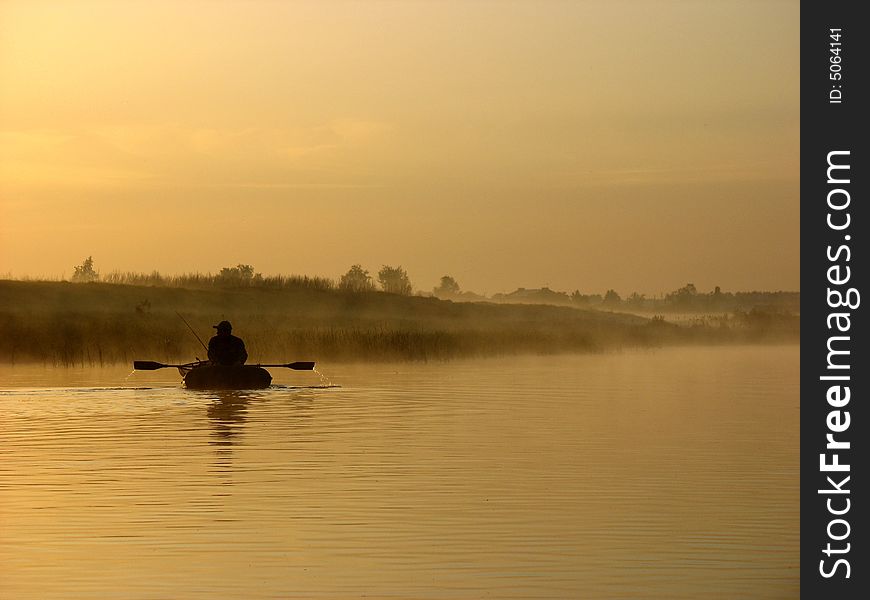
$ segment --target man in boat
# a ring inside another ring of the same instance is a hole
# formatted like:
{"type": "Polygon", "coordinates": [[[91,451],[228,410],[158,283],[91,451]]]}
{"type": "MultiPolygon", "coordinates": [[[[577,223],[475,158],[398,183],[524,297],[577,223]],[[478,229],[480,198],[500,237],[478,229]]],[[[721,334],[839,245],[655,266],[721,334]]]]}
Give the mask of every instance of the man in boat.
{"type": "Polygon", "coordinates": [[[208,346],[208,357],[211,362],[218,365],[228,366],[235,365],[243,365],[246,361],[248,357],[243,340],[231,334],[232,326],[230,322],[223,320],[219,324],[212,326],[217,330],[217,334],[210,339],[208,346]]]}

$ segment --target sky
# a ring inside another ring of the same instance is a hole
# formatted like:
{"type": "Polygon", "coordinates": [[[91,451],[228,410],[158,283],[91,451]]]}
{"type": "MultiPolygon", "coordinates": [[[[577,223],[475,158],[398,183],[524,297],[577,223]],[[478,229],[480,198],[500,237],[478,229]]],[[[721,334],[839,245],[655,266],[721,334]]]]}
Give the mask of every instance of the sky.
{"type": "Polygon", "coordinates": [[[0,0],[0,277],[66,277],[90,254],[99,271],[215,272],[242,262],[265,274],[302,274],[338,277],[356,262],[375,274],[383,264],[404,266],[416,289],[429,290],[446,274],[466,289],[489,294],[525,287],[573,291],[660,294],[692,282],[701,290],[799,290],[799,4],[796,0],[518,1],[433,2],[317,1],[96,1],[56,2],[0,0]]]}

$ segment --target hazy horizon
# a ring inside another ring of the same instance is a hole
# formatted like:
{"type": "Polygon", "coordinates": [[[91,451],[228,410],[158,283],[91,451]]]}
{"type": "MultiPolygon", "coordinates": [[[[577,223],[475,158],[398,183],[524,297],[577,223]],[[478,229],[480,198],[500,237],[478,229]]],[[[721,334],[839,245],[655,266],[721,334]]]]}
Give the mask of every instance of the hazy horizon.
{"type": "Polygon", "coordinates": [[[337,278],[356,262],[375,274],[382,264],[404,266],[417,290],[431,290],[443,274],[455,277],[463,289],[489,295],[524,288],[658,294],[693,282],[699,290],[799,290],[799,3],[790,1],[691,3],[673,2],[364,2],[0,2],[0,275],[60,277],[92,254],[100,271],[214,272],[243,262],[266,274],[293,273],[337,278]]]}

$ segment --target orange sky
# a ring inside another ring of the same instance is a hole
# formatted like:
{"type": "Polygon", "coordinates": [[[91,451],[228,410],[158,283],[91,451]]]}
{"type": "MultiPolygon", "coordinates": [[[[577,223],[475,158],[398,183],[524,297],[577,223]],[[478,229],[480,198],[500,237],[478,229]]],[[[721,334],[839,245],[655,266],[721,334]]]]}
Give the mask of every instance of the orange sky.
{"type": "Polygon", "coordinates": [[[365,2],[192,1],[0,2],[0,276],[66,276],[90,254],[101,271],[216,271],[225,266],[248,262],[263,272],[338,276],[355,262],[375,272],[383,264],[403,264],[417,289],[429,289],[448,273],[466,289],[489,293],[543,285],[566,290],[660,293],[693,281],[700,290],[799,289],[799,2],[789,1],[365,2]]]}

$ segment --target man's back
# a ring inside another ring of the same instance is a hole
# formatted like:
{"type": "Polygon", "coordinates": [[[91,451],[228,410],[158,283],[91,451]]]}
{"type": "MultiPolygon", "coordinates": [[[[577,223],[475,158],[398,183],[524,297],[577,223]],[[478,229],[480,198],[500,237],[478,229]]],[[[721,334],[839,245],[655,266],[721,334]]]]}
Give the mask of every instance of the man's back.
{"type": "Polygon", "coordinates": [[[220,365],[233,365],[244,364],[248,357],[243,340],[231,334],[220,334],[211,338],[208,347],[208,358],[213,362],[220,365]]]}

